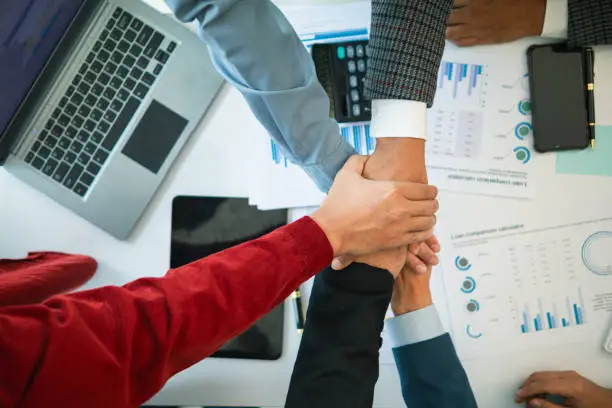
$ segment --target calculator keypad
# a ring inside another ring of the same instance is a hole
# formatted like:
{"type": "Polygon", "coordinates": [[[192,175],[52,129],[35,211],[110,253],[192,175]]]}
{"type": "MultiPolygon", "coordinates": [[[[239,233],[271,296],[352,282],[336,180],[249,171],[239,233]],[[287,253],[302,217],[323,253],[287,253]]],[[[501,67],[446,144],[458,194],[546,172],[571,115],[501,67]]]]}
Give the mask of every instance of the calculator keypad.
{"type": "Polygon", "coordinates": [[[368,50],[367,41],[355,41],[353,42],[333,44],[334,50],[330,54],[336,58],[332,65],[334,71],[333,76],[336,82],[343,82],[343,84],[335,84],[334,89],[334,98],[341,100],[347,107],[339,112],[336,109],[336,119],[340,122],[354,122],[367,121],[371,120],[371,101],[364,96],[364,84],[367,67],[368,50]]]}

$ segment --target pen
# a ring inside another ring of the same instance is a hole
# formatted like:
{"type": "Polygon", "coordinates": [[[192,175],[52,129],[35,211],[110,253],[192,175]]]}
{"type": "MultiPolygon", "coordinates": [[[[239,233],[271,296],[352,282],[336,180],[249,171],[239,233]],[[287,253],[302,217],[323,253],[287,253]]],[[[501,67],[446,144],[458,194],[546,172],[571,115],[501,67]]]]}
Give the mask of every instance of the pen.
{"type": "Polygon", "coordinates": [[[293,297],[295,305],[296,323],[297,330],[300,334],[304,329],[304,320],[303,307],[301,297],[301,289],[299,286],[294,292],[292,297],[293,297]]]}
{"type": "Polygon", "coordinates": [[[590,145],[592,149],[595,147],[595,109],[594,86],[595,73],[594,70],[594,53],[591,47],[585,50],[586,60],[587,91],[587,108],[588,128],[588,132],[590,141],[590,145]]]}

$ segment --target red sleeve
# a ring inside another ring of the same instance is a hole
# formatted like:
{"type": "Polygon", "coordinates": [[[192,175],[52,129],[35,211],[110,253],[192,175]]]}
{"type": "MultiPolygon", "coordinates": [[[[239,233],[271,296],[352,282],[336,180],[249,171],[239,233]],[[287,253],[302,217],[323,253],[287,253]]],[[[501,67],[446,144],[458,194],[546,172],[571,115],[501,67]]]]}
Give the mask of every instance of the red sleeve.
{"type": "Polygon", "coordinates": [[[287,297],[300,284],[331,263],[333,253],[326,236],[313,220],[307,217],[257,240],[252,241],[171,271],[163,278],[138,280],[121,287],[107,287],[74,294],[54,297],[40,305],[0,308],[0,407],[73,407],[108,408],[137,407],[155,394],[171,376],[210,355],[228,340],[243,331],[287,297]]]}

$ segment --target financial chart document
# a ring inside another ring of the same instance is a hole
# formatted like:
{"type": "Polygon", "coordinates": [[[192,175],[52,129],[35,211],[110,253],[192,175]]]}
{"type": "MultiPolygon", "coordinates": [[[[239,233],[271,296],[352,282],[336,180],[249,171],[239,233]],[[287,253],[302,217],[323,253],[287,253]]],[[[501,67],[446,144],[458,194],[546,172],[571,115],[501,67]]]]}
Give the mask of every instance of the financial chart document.
{"type": "Polygon", "coordinates": [[[607,326],[612,306],[612,217],[530,229],[522,224],[501,226],[479,231],[455,232],[448,241],[444,252],[443,273],[454,337],[460,355],[464,358],[473,358],[540,348],[554,344],[577,343],[591,340],[607,326]]]}
{"type": "Polygon", "coordinates": [[[504,50],[493,53],[481,53],[448,45],[438,75],[437,91],[433,107],[428,112],[427,166],[430,179],[443,190],[502,197],[535,198],[535,177],[538,161],[532,150],[531,103],[529,99],[528,79],[520,51],[508,52],[504,50]],[[505,53],[516,58],[500,58],[505,53]]]}

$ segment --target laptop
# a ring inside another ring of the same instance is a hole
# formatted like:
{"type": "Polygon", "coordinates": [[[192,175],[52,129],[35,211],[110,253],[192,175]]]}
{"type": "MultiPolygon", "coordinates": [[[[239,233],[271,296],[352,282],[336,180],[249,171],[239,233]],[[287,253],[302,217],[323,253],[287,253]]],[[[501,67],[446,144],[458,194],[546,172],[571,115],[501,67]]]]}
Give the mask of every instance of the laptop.
{"type": "Polygon", "coordinates": [[[187,140],[220,89],[222,81],[210,61],[207,48],[196,36],[181,24],[138,0],[22,0],[0,2],[0,163],[7,171],[121,240],[128,237],[187,140]]]}

